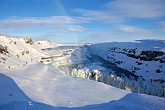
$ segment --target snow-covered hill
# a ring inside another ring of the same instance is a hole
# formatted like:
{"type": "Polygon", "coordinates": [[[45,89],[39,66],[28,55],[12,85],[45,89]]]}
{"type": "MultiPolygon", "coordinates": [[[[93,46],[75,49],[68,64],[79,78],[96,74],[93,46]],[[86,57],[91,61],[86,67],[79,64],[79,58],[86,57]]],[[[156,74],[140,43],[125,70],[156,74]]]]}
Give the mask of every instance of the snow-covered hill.
{"type": "Polygon", "coordinates": [[[165,79],[165,41],[159,40],[139,40],[135,42],[116,42],[112,43],[96,44],[90,46],[90,51],[91,49],[92,53],[102,57],[104,59],[114,63],[118,66],[127,70],[133,73],[146,79],[155,78],[153,79],[158,79],[162,78],[165,79]]]}
{"type": "MultiPolygon", "coordinates": [[[[86,61],[89,63],[88,57],[91,57],[86,47],[73,46],[62,48],[64,46],[58,46],[45,41],[35,42],[28,38],[11,38],[3,36],[0,36],[0,110],[73,110],[113,110],[140,110],[165,110],[165,99],[160,97],[141,94],[133,93],[99,82],[87,79],[78,78],[69,76],[62,72],[57,68],[62,68],[61,65],[70,65],[74,64],[74,66],[79,65],[79,69],[83,66],[83,62],[86,61]],[[53,65],[47,65],[41,64],[47,62],[53,65]],[[53,50],[53,51],[49,48],[55,48],[59,50],[53,50]]],[[[102,67],[98,64],[101,62],[96,63],[97,61],[88,65],[89,69],[97,69],[102,67]]],[[[96,73],[99,71],[95,71],[96,73]]]]}
{"type": "Polygon", "coordinates": [[[34,60],[40,60],[41,57],[46,56],[48,55],[42,51],[40,50],[43,48],[51,48],[56,46],[46,41],[39,41],[35,42],[30,38],[14,38],[2,36],[0,36],[0,66],[4,68],[18,68],[24,66],[30,63],[34,60]]]}
{"type": "Polygon", "coordinates": [[[67,74],[72,76],[86,78],[95,80],[109,84],[119,88],[134,92],[165,97],[165,54],[164,49],[165,51],[165,45],[164,41],[158,40],[141,40],[133,42],[115,42],[111,43],[93,44],[87,44],[83,46],[79,46],[69,47],[62,46],[57,48],[50,49],[52,53],[52,55],[56,55],[60,53],[59,57],[52,58],[52,64],[57,67],[63,71],[67,74]]]}
{"type": "MultiPolygon", "coordinates": [[[[143,84],[144,87],[142,87],[149,90],[143,91],[145,90],[140,90],[140,92],[149,94],[162,96],[165,97],[165,41],[159,40],[137,40],[139,41],[131,42],[116,42],[112,43],[96,44],[89,46],[89,50],[92,54],[100,57],[107,61],[116,65],[116,66],[128,71],[132,74],[137,76],[138,79],[136,80],[141,80],[141,82],[145,82],[143,84]],[[154,88],[155,90],[155,91],[153,90],[154,88]]],[[[135,91],[137,90],[132,90],[135,91]]]]}

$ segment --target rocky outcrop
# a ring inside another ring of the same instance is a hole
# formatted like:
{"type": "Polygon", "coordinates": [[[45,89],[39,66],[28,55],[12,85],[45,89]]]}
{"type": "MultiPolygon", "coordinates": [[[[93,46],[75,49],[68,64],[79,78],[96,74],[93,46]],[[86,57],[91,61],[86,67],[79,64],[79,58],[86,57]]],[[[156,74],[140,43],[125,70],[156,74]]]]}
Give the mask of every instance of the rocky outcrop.
{"type": "Polygon", "coordinates": [[[5,46],[0,45],[0,52],[1,54],[5,54],[9,53],[7,49],[7,46],[3,47],[5,46]]]}
{"type": "Polygon", "coordinates": [[[27,43],[31,45],[33,44],[33,42],[32,38],[24,38],[26,44],[27,43]]]}

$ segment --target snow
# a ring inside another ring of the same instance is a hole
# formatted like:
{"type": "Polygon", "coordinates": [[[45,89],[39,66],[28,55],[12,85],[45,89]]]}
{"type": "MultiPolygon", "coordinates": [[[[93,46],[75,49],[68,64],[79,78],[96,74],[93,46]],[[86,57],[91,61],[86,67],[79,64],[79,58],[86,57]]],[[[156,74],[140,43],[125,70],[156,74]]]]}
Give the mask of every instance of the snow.
{"type": "Polygon", "coordinates": [[[141,69],[137,71],[136,70],[136,75],[141,76],[146,79],[152,79],[150,78],[156,79],[165,78],[165,64],[161,63],[158,61],[142,61],[138,59],[132,58],[129,57],[119,52],[123,52],[123,49],[136,49],[136,53],[134,54],[138,55],[141,53],[139,52],[151,50],[154,51],[165,51],[165,42],[162,40],[138,40],[134,42],[116,42],[108,43],[94,44],[90,46],[89,47],[93,54],[100,56],[105,59],[108,60],[107,57],[108,56],[111,58],[115,59],[115,61],[121,61],[125,62],[117,65],[120,67],[126,69],[130,71],[132,71],[133,68],[131,67],[138,67],[141,69]],[[115,51],[117,52],[109,52],[109,48],[113,48],[111,47],[116,47],[121,48],[115,51]],[[160,74],[156,74],[155,70],[157,69],[160,69],[162,72],[160,74]],[[139,65],[135,62],[138,62],[136,61],[144,63],[142,64],[144,65],[139,65]],[[149,72],[146,72],[147,71],[149,72]]]}
{"type": "MultiPolygon", "coordinates": [[[[134,93],[129,92],[118,88],[95,81],[87,79],[72,77],[67,75],[61,71],[57,68],[49,64],[47,65],[41,64],[40,61],[42,57],[47,57],[51,54],[48,52],[40,49],[48,48],[56,47],[58,45],[54,45],[47,42],[43,42],[39,43],[34,42],[32,45],[25,43],[24,39],[20,38],[10,38],[2,36],[0,38],[0,45],[8,47],[9,54],[5,55],[0,53],[0,57],[8,59],[4,63],[0,63],[0,110],[73,110],[111,110],[109,109],[116,110],[133,110],[131,109],[138,110],[165,110],[165,99],[160,97],[134,93]],[[18,58],[14,56],[23,50],[29,51],[29,53],[22,56],[18,58]],[[12,41],[17,41],[17,44],[9,43],[12,41]],[[21,64],[23,66],[17,66],[21,64]],[[12,66],[9,69],[8,66],[12,66]]],[[[69,61],[65,61],[65,57],[58,59],[63,61],[62,64],[68,64],[73,63],[69,61]]],[[[67,55],[66,59],[71,55],[67,55]]],[[[98,72],[98,69],[93,71],[98,72]]]]}
{"type": "Polygon", "coordinates": [[[38,42],[34,42],[34,43],[35,44],[31,45],[27,43],[25,43],[25,38],[14,38],[2,36],[0,36],[0,44],[5,47],[6,46],[9,53],[7,55],[1,54],[0,56],[1,58],[5,58],[6,59],[5,64],[5,65],[2,63],[0,63],[0,66],[4,68],[14,68],[21,67],[32,62],[32,60],[38,60],[42,57],[47,56],[47,53],[44,53],[41,49],[45,47],[46,48],[51,48],[57,46],[55,45],[54,45],[46,41],[43,41],[38,44],[38,42]]]}
{"type": "MultiPolygon", "coordinates": [[[[61,56],[57,58],[52,58],[51,63],[54,66],[58,68],[64,72],[65,74],[70,75],[76,77],[86,78],[102,82],[128,91],[153,95],[164,97],[165,92],[164,73],[165,69],[164,71],[165,66],[164,63],[162,63],[158,61],[142,61],[142,60],[129,57],[125,54],[123,54],[123,49],[133,49],[136,47],[139,52],[135,54],[139,54],[142,51],[146,50],[146,48],[153,50],[155,46],[159,47],[159,48],[158,52],[160,49],[162,52],[164,42],[162,41],[155,41],[156,43],[153,41],[149,41],[145,44],[135,41],[137,42],[127,42],[109,43],[95,44],[82,46],[75,48],[77,49],[72,49],[71,47],[67,47],[63,46],[63,47],[54,48],[52,52],[52,55],[57,54],[55,55],[60,54],[61,56]],[[110,47],[111,48],[115,48],[113,47],[117,48],[115,52],[108,51],[110,47]],[[160,73],[156,73],[157,68],[158,70],[159,68],[162,72],[160,73]],[[116,61],[121,62],[123,62],[119,64],[115,64],[116,61]],[[135,74],[131,72],[136,69],[135,74]],[[68,51],[68,54],[63,54],[63,53],[68,51]],[[71,53],[67,50],[70,50],[71,48],[71,53]],[[143,64],[139,64],[136,62],[139,62],[143,64]],[[99,72],[95,72],[96,69],[99,72]],[[63,48],[64,49],[59,49],[59,48],[63,48]],[[109,58],[111,59],[106,59],[109,58]]],[[[162,58],[162,56],[159,57],[162,58]]]]}
{"type": "MultiPolygon", "coordinates": [[[[139,41],[131,42],[115,42],[109,43],[93,44],[89,46],[88,47],[91,54],[92,52],[92,55],[95,55],[100,57],[107,61],[113,63],[118,62],[120,63],[116,63],[117,67],[127,70],[131,72],[139,77],[144,79],[143,84],[140,80],[138,83],[140,84],[134,84],[138,82],[134,81],[134,82],[126,80],[128,81],[125,82],[130,86],[128,90],[141,93],[150,94],[154,95],[161,96],[165,97],[164,95],[165,93],[165,63],[161,63],[158,59],[158,61],[146,61],[139,59],[133,58],[128,56],[129,53],[124,51],[124,49],[131,50],[131,49],[135,49],[135,54],[132,55],[141,55],[139,54],[143,51],[159,51],[164,52],[165,50],[165,42],[162,40],[137,40],[139,41]],[[160,70],[160,73],[159,73],[155,71],[160,70]],[[136,62],[140,62],[141,63],[140,65],[136,62]]],[[[163,55],[158,57],[164,59],[163,56],[164,58],[165,53],[163,53],[163,55]]],[[[118,87],[117,85],[114,87],[118,87]]],[[[122,88],[122,87],[123,86],[119,87],[122,88]]]]}
{"type": "Polygon", "coordinates": [[[33,66],[26,67],[25,69],[13,70],[12,69],[5,74],[13,78],[20,87],[32,100],[40,102],[43,102],[50,105],[59,106],[81,106],[89,104],[99,103],[109,101],[109,99],[114,100],[114,99],[118,99],[122,96],[123,96],[129,93],[126,92],[118,89],[104,84],[89,80],[79,78],[75,78],[67,76],[62,73],[56,69],[47,65],[38,64],[34,64],[33,66]],[[115,90],[117,94],[113,96],[107,94],[113,94],[114,92],[115,90]],[[122,91],[122,93],[121,93],[117,91],[122,91]],[[34,71],[29,71],[29,70],[33,70],[34,71]],[[24,71],[24,73],[21,72],[24,71]]]}
{"type": "Polygon", "coordinates": [[[7,108],[11,109],[12,108],[17,108],[13,110],[21,109],[18,107],[22,107],[24,109],[30,108],[35,110],[40,108],[61,110],[70,109],[94,110],[101,109],[120,109],[124,110],[131,109],[140,110],[138,109],[144,110],[148,110],[152,108],[154,110],[163,110],[165,106],[165,99],[157,97],[138,94],[131,93],[111,86],[91,80],[71,77],[67,76],[56,69],[48,65],[38,64],[34,64],[23,68],[15,70],[11,69],[2,73],[7,76],[1,75],[0,78],[4,80],[0,80],[0,87],[3,92],[1,94],[0,109],[4,110],[7,108]],[[9,96],[10,93],[13,96],[9,96]],[[16,83],[18,86],[17,88],[16,83]],[[66,108],[59,108],[64,107],[66,108]]]}

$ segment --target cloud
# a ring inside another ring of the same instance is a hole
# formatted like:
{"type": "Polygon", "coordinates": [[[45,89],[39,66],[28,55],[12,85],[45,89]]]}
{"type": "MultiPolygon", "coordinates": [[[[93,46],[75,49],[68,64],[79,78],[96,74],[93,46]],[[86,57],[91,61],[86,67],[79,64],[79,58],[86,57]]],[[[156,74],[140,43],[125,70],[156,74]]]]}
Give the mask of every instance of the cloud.
{"type": "Polygon", "coordinates": [[[95,43],[96,42],[107,42],[122,41],[128,41],[126,42],[131,41],[132,41],[138,38],[137,37],[136,35],[132,36],[131,34],[127,33],[121,33],[115,32],[109,31],[111,32],[98,32],[92,33],[89,35],[90,36],[88,37],[93,39],[89,39],[89,42],[95,43]]]}
{"type": "Polygon", "coordinates": [[[77,17],[61,16],[52,16],[50,17],[42,18],[36,17],[20,18],[12,18],[4,19],[0,20],[0,29],[19,29],[36,28],[60,28],[67,29],[69,31],[73,31],[77,32],[84,31],[85,29],[85,27],[81,26],[81,23],[91,22],[89,20],[82,17],[77,17]]]}
{"type": "Polygon", "coordinates": [[[60,9],[64,16],[37,17],[31,17],[23,18],[19,17],[3,19],[0,19],[0,31],[5,32],[5,30],[12,30],[11,33],[14,30],[20,31],[21,28],[26,30],[31,29],[46,29],[38,35],[43,37],[45,36],[56,37],[53,39],[60,39],[59,42],[63,38],[70,38],[67,36],[73,37],[82,35],[85,40],[84,36],[90,38],[86,40],[94,41],[96,38],[96,42],[116,40],[127,40],[147,38],[154,38],[154,36],[163,36],[165,32],[165,21],[160,20],[165,17],[165,0],[113,0],[99,7],[95,10],[79,9],[74,9],[73,11],[78,16],[68,16],[66,12],[59,2],[56,2],[56,4],[60,9]],[[147,23],[145,24],[145,20],[150,20],[147,22],[155,28],[152,29],[147,27],[147,23]],[[137,25],[142,19],[144,24],[137,25]],[[80,31],[82,34],[78,34],[80,31]],[[51,32],[47,30],[52,30],[51,32]]]}
{"type": "Polygon", "coordinates": [[[94,22],[99,22],[97,21],[112,23],[118,23],[123,22],[124,18],[123,20],[121,17],[114,15],[108,13],[110,12],[104,11],[92,10],[78,9],[74,9],[74,12],[76,12],[80,14],[82,14],[80,15],[89,19],[94,22]]]}
{"type": "Polygon", "coordinates": [[[66,16],[67,15],[68,15],[66,10],[63,6],[59,1],[60,0],[54,0],[55,3],[59,10],[61,14],[66,16]]]}
{"type": "Polygon", "coordinates": [[[90,34],[89,37],[88,42],[94,42],[92,43],[101,42],[105,42],[120,41],[120,42],[123,41],[125,42],[138,40],[145,39],[164,39],[164,35],[160,36],[159,33],[156,33],[152,31],[146,32],[127,32],[111,31],[107,32],[109,31],[105,31],[103,32],[95,32],[90,34]]]}
{"type": "Polygon", "coordinates": [[[119,16],[127,17],[131,17],[146,18],[154,18],[161,17],[165,16],[165,0],[126,0],[128,1],[122,0],[115,0],[111,2],[109,2],[104,6],[108,9],[109,13],[119,16]]]}
{"type": "Polygon", "coordinates": [[[89,18],[94,22],[97,23],[97,22],[106,24],[108,27],[108,25],[111,26],[111,29],[116,29],[114,30],[118,32],[116,33],[110,33],[110,34],[106,32],[102,34],[102,31],[101,34],[93,35],[94,36],[103,36],[113,35],[118,37],[122,39],[123,38],[118,36],[124,36],[121,34],[128,34],[131,40],[131,38],[135,38],[134,36],[141,38],[144,37],[150,37],[150,36],[154,38],[154,37],[161,36],[162,33],[165,28],[164,22],[159,22],[158,24],[154,24],[157,22],[162,20],[161,19],[165,17],[165,0],[113,0],[109,2],[106,2],[108,3],[102,5],[102,7],[99,7],[97,8],[101,10],[93,10],[79,9],[75,9],[74,12],[76,12],[80,14],[81,16],[89,18]],[[148,23],[152,26],[155,28],[153,28],[147,27],[148,23]],[[145,20],[149,20],[149,23],[148,21],[145,25],[145,20]],[[138,27],[138,22],[140,22],[140,24],[138,27]],[[144,24],[142,25],[141,20],[144,24]]]}
{"type": "Polygon", "coordinates": [[[125,32],[136,33],[149,33],[152,31],[147,29],[137,27],[135,26],[127,25],[121,24],[119,24],[115,26],[117,29],[125,32]]]}
{"type": "Polygon", "coordinates": [[[76,12],[80,14],[82,16],[88,17],[93,19],[93,21],[100,21],[112,23],[118,23],[126,21],[127,19],[136,18],[144,18],[142,19],[156,18],[165,17],[165,0],[114,0],[109,2],[108,2],[105,4],[103,4],[101,9],[99,10],[94,10],[78,9],[74,9],[74,12],[76,12]]]}
{"type": "Polygon", "coordinates": [[[165,33],[165,21],[161,21],[156,24],[160,27],[160,30],[163,30],[165,33]]]}
{"type": "Polygon", "coordinates": [[[67,30],[74,32],[82,32],[86,30],[86,28],[82,26],[78,25],[69,25],[65,28],[67,28],[67,30]]]}
{"type": "Polygon", "coordinates": [[[129,34],[127,35],[131,36],[130,38],[130,40],[132,36],[132,38],[135,38],[135,36],[140,39],[140,38],[145,37],[143,38],[148,38],[149,39],[151,37],[156,36],[154,37],[159,36],[160,32],[159,34],[158,29],[150,29],[140,28],[136,26],[121,24],[117,25],[116,26],[116,27],[119,31],[121,34],[119,35],[124,34],[129,34]]]}

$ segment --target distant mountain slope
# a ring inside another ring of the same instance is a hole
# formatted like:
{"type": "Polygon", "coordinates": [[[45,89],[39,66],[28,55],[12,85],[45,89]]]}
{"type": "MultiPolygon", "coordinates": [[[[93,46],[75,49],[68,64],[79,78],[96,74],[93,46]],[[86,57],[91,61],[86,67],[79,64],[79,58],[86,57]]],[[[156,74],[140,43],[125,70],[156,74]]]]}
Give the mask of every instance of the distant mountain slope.
{"type": "Polygon", "coordinates": [[[118,42],[108,43],[98,44],[94,44],[89,47],[93,54],[95,54],[105,59],[106,60],[116,64],[118,66],[146,79],[151,79],[149,78],[156,79],[161,79],[159,78],[165,79],[165,41],[159,40],[139,40],[135,42],[118,42]]]}
{"type": "MultiPolygon", "coordinates": [[[[139,41],[131,42],[115,42],[109,43],[95,44],[88,46],[88,50],[94,55],[98,56],[111,63],[112,63],[118,67],[130,72],[130,74],[138,76],[138,83],[137,87],[135,88],[142,88],[141,87],[147,90],[139,90],[141,89],[134,90],[130,90],[136,92],[140,91],[143,93],[162,96],[165,97],[165,41],[161,40],[137,40],[139,41]],[[143,85],[139,85],[141,82],[142,84],[143,85]]],[[[137,84],[132,84],[135,85],[137,84]]]]}

